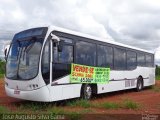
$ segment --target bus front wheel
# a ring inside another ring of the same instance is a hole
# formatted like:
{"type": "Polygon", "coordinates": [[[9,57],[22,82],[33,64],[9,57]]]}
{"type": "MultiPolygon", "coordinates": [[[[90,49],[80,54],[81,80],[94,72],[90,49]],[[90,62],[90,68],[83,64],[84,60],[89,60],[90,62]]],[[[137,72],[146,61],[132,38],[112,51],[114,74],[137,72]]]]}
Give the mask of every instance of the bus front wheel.
{"type": "Polygon", "coordinates": [[[88,100],[91,99],[93,92],[92,88],[90,84],[83,84],[81,91],[81,98],[88,100]]]}
{"type": "Polygon", "coordinates": [[[137,81],[137,85],[136,90],[138,92],[142,90],[143,88],[143,78],[142,77],[138,77],[137,81]]]}

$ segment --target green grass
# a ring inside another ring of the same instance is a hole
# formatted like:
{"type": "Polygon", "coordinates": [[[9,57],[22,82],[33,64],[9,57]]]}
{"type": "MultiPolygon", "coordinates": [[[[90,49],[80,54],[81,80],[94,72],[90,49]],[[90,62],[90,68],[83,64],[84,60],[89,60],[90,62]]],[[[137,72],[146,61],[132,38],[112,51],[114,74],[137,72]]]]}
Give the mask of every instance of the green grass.
{"type": "Polygon", "coordinates": [[[87,113],[88,113],[89,110],[86,109],[86,110],[77,111],[73,112],[64,110],[62,107],[57,107],[55,106],[47,111],[50,113],[51,113],[51,114],[56,116],[57,115],[63,115],[69,119],[70,120],[80,120],[82,116],[82,114],[87,113]]]}
{"type": "Polygon", "coordinates": [[[82,99],[74,101],[68,103],[67,105],[70,106],[74,107],[79,106],[79,107],[88,108],[92,106],[92,103],[91,105],[90,101],[82,99]]]}
{"type": "Polygon", "coordinates": [[[160,87],[155,86],[151,86],[151,89],[155,92],[160,92],[160,87]]]}
{"type": "Polygon", "coordinates": [[[27,102],[29,103],[24,103],[20,104],[18,108],[19,108],[20,111],[26,110],[27,112],[27,110],[38,111],[44,111],[48,109],[48,107],[50,107],[48,103],[44,103],[32,102],[27,102]]]}
{"type": "Polygon", "coordinates": [[[127,109],[138,109],[140,108],[140,104],[137,104],[139,103],[133,101],[129,99],[126,99],[122,102],[110,102],[98,103],[94,104],[89,101],[81,99],[82,100],[78,100],[70,102],[67,104],[68,106],[77,107],[77,106],[85,108],[93,107],[94,108],[98,108],[113,109],[117,109],[121,108],[124,109],[122,108],[127,109]]]}
{"type": "Polygon", "coordinates": [[[113,109],[120,109],[118,108],[127,109],[134,109],[132,110],[138,109],[142,106],[136,102],[133,101],[129,99],[126,99],[122,102],[110,102],[98,103],[94,104],[89,101],[81,99],[82,100],[78,100],[70,102],[66,105],[70,106],[77,107],[77,106],[85,108],[93,107],[94,108],[98,108],[113,109]]]}
{"type": "Polygon", "coordinates": [[[90,108],[88,109],[84,108],[86,109],[81,110],[80,113],[83,114],[92,113],[95,112],[91,109],[90,108]]]}
{"type": "Polygon", "coordinates": [[[59,115],[66,114],[66,111],[62,108],[54,106],[55,107],[53,107],[49,109],[48,108],[48,112],[54,115],[59,115]]]}
{"type": "Polygon", "coordinates": [[[82,114],[78,112],[73,112],[68,114],[67,113],[67,117],[70,119],[68,120],[80,120],[82,118],[82,114]]]}
{"type": "Polygon", "coordinates": [[[156,75],[156,80],[160,80],[160,75],[156,75]]]}
{"type": "Polygon", "coordinates": [[[106,102],[98,104],[95,105],[96,108],[100,108],[111,109],[121,109],[119,108],[126,109],[134,109],[132,110],[139,109],[140,108],[140,104],[138,104],[138,103],[128,99],[127,99],[122,102],[106,102]]]}
{"type": "Polygon", "coordinates": [[[123,102],[121,107],[127,109],[134,109],[132,110],[139,109],[140,108],[140,104],[138,104],[138,103],[133,101],[129,99],[125,99],[127,100],[123,100],[125,101],[123,102]]]}
{"type": "Polygon", "coordinates": [[[99,105],[99,106],[106,109],[116,109],[120,108],[120,104],[119,103],[109,102],[105,102],[99,105]]]}
{"type": "Polygon", "coordinates": [[[82,109],[84,110],[80,110],[72,112],[66,112],[66,114],[65,114],[69,120],[78,120],[82,119],[83,115],[83,114],[92,113],[93,113],[93,110],[91,109],[82,109]]]}
{"type": "MultiPolygon", "coordinates": [[[[57,115],[63,115],[68,118],[72,120],[79,120],[83,114],[89,113],[93,113],[92,107],[93,108],[97,109],[95,108],[112,109],[132,109],[134,110],[139,108],[140,106],[139,104],[131,100],[127,99],[126,99],[121,102],[111,102],[93,103],[92,102],[82,99],[78,100],[76,100],[74,101],[68,102],[66,106],[57,106],[56,104],[46,103],[30,102],[18,104],[16,105],[15,103],[15,107],[18,108],[14,111],[13,112],[17,114],[28,114],[33,113],[44,114],[48,113],[56,116],[57,115]],[[81,107],[81,109],[77,109],[77,111],[73,111],[75,110],[71,108],[73,107],[81,107]]],[[[9,112],[9,109],[3,106],[0,106],[0,113],[4,113],[9,112]]]]}
{"type": "Polygon", "coordinates": [[[9,109],[4,106],[0,106],[0,113],[6,113],[10,112],[9,109]]]}
{"type": "Polygon", "coordinates": [[[82,116],[81,114],[87,112],[85,111],[74,112],[66,111],[63,107],[59,107],[54,105],[53,106],[50,104],[45,104],[41,103],[39,104],[35,103],[31,103],[31,104],[20,105],[19,110],[15,112],[18,114],[28,114],[28,110],[32,110],[31,113],[33,113],[33,111],[38,111],[38,114],[47,114],[45,113],[50,114],[51,114],[53,119],[55,116],[55,119],[57,115],[60,116],[62,115],[63,116],[66,118],[68,118],[70,120],[80,120],[82,116]]]}

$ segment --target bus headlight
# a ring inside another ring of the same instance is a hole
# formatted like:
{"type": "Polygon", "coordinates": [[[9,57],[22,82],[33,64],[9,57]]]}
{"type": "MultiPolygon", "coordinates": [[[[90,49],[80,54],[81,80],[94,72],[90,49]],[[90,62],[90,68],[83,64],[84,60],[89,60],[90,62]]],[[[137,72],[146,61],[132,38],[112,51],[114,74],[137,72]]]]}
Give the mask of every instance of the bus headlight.
{"type": "Polygon", "coordinates": [[[31,89],[37,89],[38,88],[38,84],[30,84],[29,87],[31,89]]]}

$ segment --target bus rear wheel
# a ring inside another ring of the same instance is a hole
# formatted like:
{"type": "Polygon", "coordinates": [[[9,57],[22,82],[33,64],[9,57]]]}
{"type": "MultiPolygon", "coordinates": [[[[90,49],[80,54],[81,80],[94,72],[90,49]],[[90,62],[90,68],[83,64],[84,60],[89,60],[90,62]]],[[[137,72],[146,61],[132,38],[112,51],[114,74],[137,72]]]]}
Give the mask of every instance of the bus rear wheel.
{"type": "Polygon", "coordinates": [[[87,100],[91,99],[92,95],[93,95],[93,91],[91,85],[89,84],[85,84],[82,86],[81,93],[81,98],[87,100]]]}
{"type": "Polygon", "coordinates": [[[141,77],[140,76],[137,80],[137,84],[136,91],[138,92],[142,90],[143,88],[143,78],[141,77]]]}

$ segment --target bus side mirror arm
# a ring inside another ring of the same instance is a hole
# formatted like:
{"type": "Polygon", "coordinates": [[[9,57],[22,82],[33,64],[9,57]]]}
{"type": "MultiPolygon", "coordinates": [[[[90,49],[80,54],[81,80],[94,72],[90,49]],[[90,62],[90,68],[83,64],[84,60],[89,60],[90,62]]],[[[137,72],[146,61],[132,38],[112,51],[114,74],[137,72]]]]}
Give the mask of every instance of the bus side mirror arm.
{"type": "Polygon", "coordinates": [[[64,41],[59,39],[60,38],[55,35],[51,33],[51,38],[53,41],[53,43],[57,44],[58,50],[58,52],[62,52],[63,46],[64,41]]]}
{"type": "Polygon", "coordinates": [[[8,53],[7,49],[4,50],[4,56],[5,54],[4,58],[6,62],[7,60],[7,53],[8,53]]]}
{"type": "Polygon", "coordinates": [[[62,39],[60,42],[59,40],[58,48],[58,52],[62,52],[63,48],[64,41],[62,39]]]}
{"type": "Polygon", "coordinates": [[[4,58],[6,61],[6,52],[7,50],[5,48],[4,55],[5,55],[4,58]]]}
{"type": "Polygon", "coordinates": [[[53,42],[59,42],[60,41],[59,37],[58,37],[55,35],[51,33],[51,40],[53,40],[53,42]]]}

